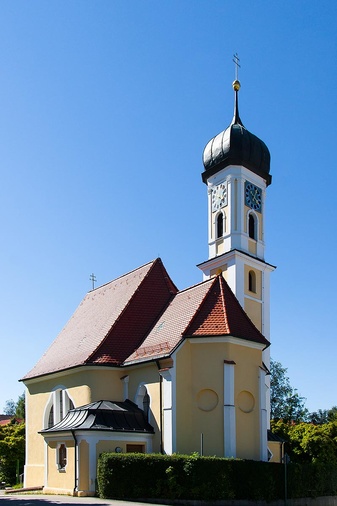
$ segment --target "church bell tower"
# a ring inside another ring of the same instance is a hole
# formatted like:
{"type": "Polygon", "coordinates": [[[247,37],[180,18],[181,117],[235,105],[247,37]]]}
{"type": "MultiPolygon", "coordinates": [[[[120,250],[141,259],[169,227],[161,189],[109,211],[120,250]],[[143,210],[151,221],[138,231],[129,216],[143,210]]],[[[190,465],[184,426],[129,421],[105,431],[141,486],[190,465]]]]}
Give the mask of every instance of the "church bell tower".
{"type": "MultiPolygon", "coordinates": [[[[270,153],[265,143],[245,128],[239,116],[238,96],[240,88],[240,83],[237,78],[233,83],[234,95],[234,116],[228,128],[211,139],[205,147],[203,155],[204,172],[202,174],[202,181],[207,185],[208,195],[208,259],[197,266],[203,271],[204,279],[222,274],[251,320],[267,339],[270,340],[270,273],[276,268],[265,261],[265,238],[264,234],[266,189],[271,184],[270,165],[270,153]]],[[[266,364],[269,368],[269,358],[266,356],[266,364]]]]}

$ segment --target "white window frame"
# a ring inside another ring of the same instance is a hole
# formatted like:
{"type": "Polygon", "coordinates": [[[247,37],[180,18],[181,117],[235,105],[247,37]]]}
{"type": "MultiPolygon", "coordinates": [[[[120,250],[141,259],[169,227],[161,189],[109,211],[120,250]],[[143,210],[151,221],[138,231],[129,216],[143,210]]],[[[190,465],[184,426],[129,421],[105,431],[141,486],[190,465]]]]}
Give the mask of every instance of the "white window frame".
{"type": "Polygon", "coordinates": [[[61,385],[59,385],[53,389],[46,404],[43,416],[43,428],[49,428],[49,417],[52,406],[54,411],[54,416],[53,425],[61,421],[60,404],[60,392],[62,392],[62,396],[63,418],[69,412],[71,402],[75,407],[75,403],[65,387],[61,385]]]}
{"type": "Polygon", "coordinates": [[[257,214],[254,210],[249,210],[247,214],[247,234],[249,238],[250,239],[255,240],[257,243],[259,236],[259,228],[260,224],[259,222],[259,218],[257,214]],[[249,218],[251,214],[254,220],[255,230],[254,228],[255,235],[254,239],[250,237],[249,232],[249,218]]]}
{"type": "Polygon", "coordinates": [[[67,467],[68,461],[67,455],[68,456],[67,446],[65,442],[59,442],[58,444],[57,442],[56,453],[56,466],[60,473],[61,472],[65,472],[67,467]],[[61,447],[64,447],[65,449],[65,465],[63,466],[61,466],[60,461],[60,455],[61,447]]]}

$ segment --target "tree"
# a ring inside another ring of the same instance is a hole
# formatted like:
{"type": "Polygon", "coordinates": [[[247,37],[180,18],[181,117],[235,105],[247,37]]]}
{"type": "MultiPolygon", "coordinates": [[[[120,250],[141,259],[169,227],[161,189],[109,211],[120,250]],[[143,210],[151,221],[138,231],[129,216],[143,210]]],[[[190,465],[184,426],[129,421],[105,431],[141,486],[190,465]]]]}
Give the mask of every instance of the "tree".
{"type": "Polygon", "coordinates": [[[16,406],[15,417],[21,420],[25,420],[25,393],[24,393],[20,396],[19,397],[16,406]]]}
{"type": "Polygon", "coordinates": [[[311,423],[300,422],[296,423],[285,422],[281,420],[271,422],[271,426],[273,433],[278,435],[286,441],[286,450],[292,462],[302,463],[319,462],[330,463],[328,464],[337,465],[337,422],[330,422],[319,425],[315,425],[311,423]]]}
{"type": "Polygon", "coordinates": [[[324,410],[319,409],[317,412],[313,412],[309,414],[308,419],[308,421],[316,425],[321,425],[329,422],[336,421],[337,421],[337,406],[333,406],[332,408],[328,410],[324,409],[324,410]]]}
{"type": "Polygon", "coordinates": [[[13,485],[18,481],[17,470],[21,473],[23,472],[25,453],[25,423],[19,423],[14,419],[9,423],[0,427],[0,481],[4,481],[8,484],[13,485]]]}
{"type": "Polygon", "coordinates": [[[296,390],[290,385],[290,381],[287,375],[287,369],[282,366],[279,362],[271,360],[271,380],[270,387],[271,419],[278,420],[282,419],[285,421],[305,421],[308,415],[308,411],[305,407],[305,398],[301,397],[296,390]]]}
{"type": "Polygon", "coordinates": [[[6,404],[4,410],[4,414],[23,420],[25,419],[25,395],[24,393],[17,399],[19,400],[15,403],[12,399],[6,401],[6,404]]]}
{"type": "Polygon", "coordinates": [[[4,414],[10,416],[15,416],[16,406],[13,400],[11,399],[9,400],[7,400],[6,403],[4,410],[4,414]]]}

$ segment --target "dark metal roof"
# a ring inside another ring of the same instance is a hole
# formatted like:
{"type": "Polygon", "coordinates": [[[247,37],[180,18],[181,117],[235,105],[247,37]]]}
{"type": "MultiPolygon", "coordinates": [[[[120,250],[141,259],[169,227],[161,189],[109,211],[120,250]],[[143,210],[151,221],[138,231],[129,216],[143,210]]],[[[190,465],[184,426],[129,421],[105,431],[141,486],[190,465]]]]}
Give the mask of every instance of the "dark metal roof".
{"type": "Polygon", "coordinates": [[[207,179],[229,165],[241,165],[262,177],[266,182],[268,186],[271,182],[270,167],[270,153],[265,143],[260,139],[245,128],[239,116],[238,103],[238,96],[239,86],[235,89],[235,100],[233,120],[227,129],[217,135],[209,141],[204,150],[203,155],[203,162],[205,170],[202,174],[203,183],[207,183],[207,179]]]}
{"type": "Polygon", "coordinates": [[[154,429],[147,421],[145,417],[144,411],[131,401],[127,400],[123,402],[101,400],[77,408],[71,409],[61,421],[52,427],[41,431],[42,434],[64,431],[85,430],[94,430],[120,432],[154,433],[154,429]]]}
{"type": "Polygon", "coordinates": [[[276,434],[275,434],[270,430],[267,431],[268,437],[268,441],[275,442],[277,442],[281,443],[285,442],[285,440],[276,434]]]}

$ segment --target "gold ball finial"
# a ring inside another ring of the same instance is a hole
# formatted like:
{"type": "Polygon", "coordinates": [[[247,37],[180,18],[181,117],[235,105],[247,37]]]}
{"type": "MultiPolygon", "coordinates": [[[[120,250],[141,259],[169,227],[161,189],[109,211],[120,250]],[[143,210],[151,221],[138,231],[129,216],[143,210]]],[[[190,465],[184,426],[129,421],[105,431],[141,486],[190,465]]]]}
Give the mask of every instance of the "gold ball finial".
{"type": "Polygon", "coordinates": [[[234,91],[239,91],[241,86],[240,81],[236,79],[232,84],[234,91]]]}

